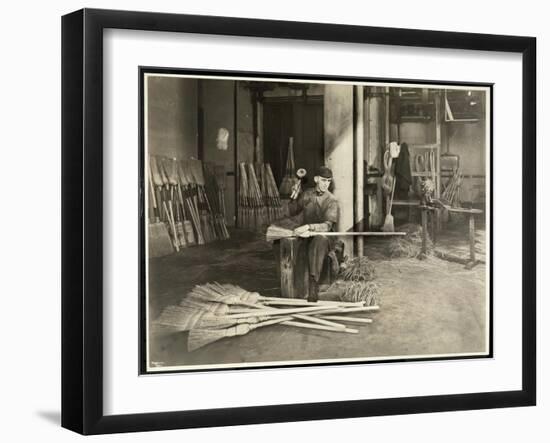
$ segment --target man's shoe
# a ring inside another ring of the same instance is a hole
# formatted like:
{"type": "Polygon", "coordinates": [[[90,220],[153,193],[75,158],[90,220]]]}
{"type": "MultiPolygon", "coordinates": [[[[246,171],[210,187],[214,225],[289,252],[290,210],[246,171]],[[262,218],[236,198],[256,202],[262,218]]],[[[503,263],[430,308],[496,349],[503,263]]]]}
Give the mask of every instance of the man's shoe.
{"type": "Polygon", "coordinates": [[[316,279],[310,278],[309,283],[309,288],[307,301],[310,302],[316,302],[318,301],[318,297],[319,287],[318,282],[314,280],[316,279]]]}

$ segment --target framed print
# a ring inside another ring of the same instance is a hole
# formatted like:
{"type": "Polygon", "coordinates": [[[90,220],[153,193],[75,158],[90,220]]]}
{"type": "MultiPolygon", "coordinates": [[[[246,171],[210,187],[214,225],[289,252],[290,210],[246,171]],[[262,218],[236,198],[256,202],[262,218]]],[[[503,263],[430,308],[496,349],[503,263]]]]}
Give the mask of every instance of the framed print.
{"type": "Polygon", "coordinates": [[[62,426],[84,434],[91,434],[535,405],[535,362],[535,50],[535,38],[231,18],[84,9],[63,17],[62,39],[63,69],[63,269],[62,426]]]}

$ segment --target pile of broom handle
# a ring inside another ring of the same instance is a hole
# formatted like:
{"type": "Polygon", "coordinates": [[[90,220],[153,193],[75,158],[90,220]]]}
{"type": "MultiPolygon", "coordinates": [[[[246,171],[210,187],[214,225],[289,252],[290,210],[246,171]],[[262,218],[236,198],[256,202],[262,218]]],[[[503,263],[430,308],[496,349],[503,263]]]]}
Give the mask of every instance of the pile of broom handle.
{"type": "MultiPolygon", "coordinates": [[[[379,306],[355,306],[356,303],[344,303],[337,302],[320,304],[307,302],[301,302],[307,306],[295,308],[267,308],[261,304],[253,305],[253,309],[243,310],[239,312],[236,311],[229,316],[230,318],[239,319],[259,316],[263,318],[274,317],[285,315],[291,315],[294,319],[305,321],[306,323],[291,321],[281,323],[290,326],[356,334],[358,330],[349,328],[342,324],[334,322],[334,320],[359,324],[368,324],[372,323],[372,319],[353,317],[349,317],[345,315],[330,315],[333,314],[345,314],[356,312],[379,311],[379,306]]],[[[280,304],[287,304],[284,300],[277,303],[280,304]]]]}

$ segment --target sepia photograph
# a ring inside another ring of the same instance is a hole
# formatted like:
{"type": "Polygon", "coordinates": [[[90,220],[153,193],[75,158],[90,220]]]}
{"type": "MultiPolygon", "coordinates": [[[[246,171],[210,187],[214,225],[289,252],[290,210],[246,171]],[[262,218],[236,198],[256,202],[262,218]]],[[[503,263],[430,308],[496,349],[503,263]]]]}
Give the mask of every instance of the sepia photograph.
{"type": "Polygon", "coordinates": [[[298,75],[210,72],[140,67],[140,84],[141,264],[140,373],[149,373],[299,366],[398,362],[416,360],[484,358],[492,356],[491,226],[492,86],[488,84],[441,84],[410,80],[305,77],[298,75]]]}

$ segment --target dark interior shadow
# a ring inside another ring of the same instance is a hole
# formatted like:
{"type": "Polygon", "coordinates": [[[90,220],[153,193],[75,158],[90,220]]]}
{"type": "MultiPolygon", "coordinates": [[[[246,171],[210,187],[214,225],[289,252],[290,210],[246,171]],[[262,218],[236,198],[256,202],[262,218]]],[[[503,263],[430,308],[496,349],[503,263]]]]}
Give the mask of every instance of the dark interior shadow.
{"type": "Polygon", "coordinates": [[[61,415],[60,411],[36,411],[36,415],[47,421],[51,423],[59,426],[61,423],[61,415]]]}

